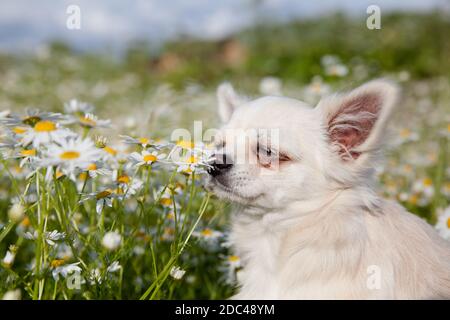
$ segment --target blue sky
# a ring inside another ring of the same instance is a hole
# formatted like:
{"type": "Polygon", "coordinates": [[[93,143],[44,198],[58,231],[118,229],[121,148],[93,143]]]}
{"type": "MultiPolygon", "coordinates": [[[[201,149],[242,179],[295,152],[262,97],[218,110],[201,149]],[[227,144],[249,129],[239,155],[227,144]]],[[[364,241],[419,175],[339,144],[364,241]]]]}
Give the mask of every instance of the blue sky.
{"type": "Polygon", "coordinates": [[[449,8],[449,0],[410,0],[406,1],[384,0],[367,1],[345,0],[304,1],[300,0],[167,0],[40,0],[0,0],[0,51],[31,51],[48,40],[57,38],[66,41],[74,47],[83,50],[94,50],[105,48],[120,49],[132,40],[141,39],[158,42],[183,34],[210,39],[221,38],[252,23],[255,16],[254,2],[261,2],[259,10],[274,19],[285,20],[322,15],[338,10],[357,16],[365,16],[367,5],[376,4],[380,6],[382,13],[395,10],[422,11],[437,8],[449,8]],[[66,25],[66,7],[71,4],[77,4],[81,10],[81,30],[67,30],[66,25]]]}

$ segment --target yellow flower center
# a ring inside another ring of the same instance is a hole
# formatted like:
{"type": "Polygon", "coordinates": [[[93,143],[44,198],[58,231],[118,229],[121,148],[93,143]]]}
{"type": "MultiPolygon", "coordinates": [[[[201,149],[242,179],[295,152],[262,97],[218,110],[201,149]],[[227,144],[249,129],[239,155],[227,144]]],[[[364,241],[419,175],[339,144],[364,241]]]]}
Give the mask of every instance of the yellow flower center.
{"type": "Polygon", "coordinates": [[[157,160],[157,157],[155,155],[149,154],[147,156],[146,154],[143,158],[144,161],[147,162],[153,162],[157,160]]]}
{"type": "Polygon", "coordinates": [[[35,131],[40,132],[48,132],[55,131],[56,129],[56,125],[54,122],[50,121],[42,120],[44,121],[39,121],[35,124],[34,129],[35,131]]]}
{"type": "Polygon", "coordinates": [[[130,181],[130,180],[129,176],[125,175],[122,175],[117,178],[117,182],[122,183],[128,184],[130,181]]]}
{"type": "Polygon", "coordinates": [[[424,178],[423,181],[423,185],[427,187],[432,186],[433,182],[430,178],[424,178]]]}
{"type": "Polygon", "coordinates": [[[448,218],[447,221],[447,226],[450,230],[450,218],[448,218]]]}
{"type": "Polygon", "coordinates": [[[103,190],[105,191],[102,191],[96,194],[96,199],[99,200],[107,197],[111,195],[111,191],[107,190],[103,190]]]}
{"type": "Polygon", "coordinates": [[[185,149],[190,149],[194,148],[195,144],[193,142],[185,140],[181,140],[176,143],[177,145],[178,146],[185,149]]]}
{"type": "Polygon", "coordinates": [[[91,163],[93,164],[88,165],[87,170],[92,171],[97,170],[97,167],[95,163],[91,163]]]}
{"type": "Polygon", "coordinates": [[[161,197],[160,202],[163,206],[170,206],[172,203],[172,199],[170,198],[162,198],[161,197]]]}
{"type": "Polygon", "coordinates": [[[125,194],[125,192],[123,188],[119,187],[115,189],[115,193],[119,195],[125,194]]]}
{"type": "Polygon", "coordinates": [[[36,156],[36,149],[25,149],[23,150],[22,150],[20,154],[24,157],[31,156],[36,156]]]}
{"type": "Polygon", "coordinates": [[[24,227],[27,227],[31,225],[30,219],[27,217],[25,217],[20,224],[24,227]]]}
{"type": "Polygon", "coordinates": [[[56,178],[58,179],[63,176],[65,175],[60,171],[58,171],[60,170],[56,171],[56,178]]]}
{"type": "Polygon", "coordinates": [[[80,119],[79,120],[82,125],[90,127],[95,127],[97,125],[96,121],[89,117],[83,116],[82,116],[78,118],[80,119]]]}
{"type": "Polygon", "coordinates": [[[71,160],[76,159],[80,157],[80,153],[76,151],[65,151],[59,155],[60,159],[65,160],[71,160]]]}
{"type": "Polygon", "coordinates": [[[450,132],[450,122],[447,126],[447,131],[450,132]]]}
{"type": "Polygon", "coordinates": [[[198,159],[194,156],[190,156],[187,161],[188,163],[193,164],[197,163],[198,159]]]}
{"type": "Polygon", "coordinates": [[[105,151],[110,154],[114,156],[117,155],[117,151],[114,149],[108,146],[106,146],[102,149],[105,151]]]}
{"type": "Polygon", "coordinates": [[[141,144],[145,145],[149,143],[149,139],[147,138],[139,138],[138,140],[141,144]]]}
{"type": "Polygon", "coordinates": [[[212,236],[213,233],[211,229],[205,229],[201,231],[201,235],[206,237],[211,236],[212,236]]]}
{"type": "Polygon", "coordinates": [[[404,138],[406,138],[410,136],[411,132],[409,129],[402,129],[400,133],[400,136],[404,138]]]}
{"type": "Polygon", "coordinates": [[[79,174],[79,179],[83,181],[87,180],[88,176],[89,175],[85,172],[83,172],[79,174]]]}
{"type": "Polygon", "coordinates": [[[230,256],[229,256],[228,260],[231,262],[238,262],[240,259],[238,256],[234,255],[230,256]]]}
{"type": "Polygon", "coordinates": [[[11,130],[15,133],[18,134],[23,134],[28,130],[25,128],[19,127],[15,127],[11,130]]]}
{"type": "Polygon", "coordinates": [[[417,195],[413,194],[415,195],[411,195],[408,201],[413,205],[416,205],[418,201],[419,200],[417,195]]]}
{"type": "Polygon", "coordinates": [[[65,262],[65,260],[63,259],[55,259],[51,261],[51,267],[55,268],[60,266],[64,264],[65,262]]]}
{"type": "Polygon", "coordinates": [[[175,220],[175,216],[173,212],[169,212],[167,215],[167,218],[172,221],[175,220]]]}

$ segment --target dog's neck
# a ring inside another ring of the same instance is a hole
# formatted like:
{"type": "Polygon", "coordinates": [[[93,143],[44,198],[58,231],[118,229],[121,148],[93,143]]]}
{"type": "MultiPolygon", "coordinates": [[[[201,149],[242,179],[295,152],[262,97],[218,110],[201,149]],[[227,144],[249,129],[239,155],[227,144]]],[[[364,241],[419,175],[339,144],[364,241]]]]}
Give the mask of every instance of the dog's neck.
{"type": "Polygon", "coordinates": [[[265,208],[249,206],[243,207],[237,212],[236,217],[240,223],[258,223],[272,230],[281,229],[295,225],[306,219],[312,215],[324,214],[342,211],[347,208],[350,209],[360,208],[366,211],[371,212],[377,211],[379,198],[370,188],[363,186],[362,187],[342,188],[338,188],[330,190],[322,195],[317,196],[310,199],[293,201],[282,208],[265,208]],[[362,194],[366,195],[363,197],[359,196],[362,194]]]}

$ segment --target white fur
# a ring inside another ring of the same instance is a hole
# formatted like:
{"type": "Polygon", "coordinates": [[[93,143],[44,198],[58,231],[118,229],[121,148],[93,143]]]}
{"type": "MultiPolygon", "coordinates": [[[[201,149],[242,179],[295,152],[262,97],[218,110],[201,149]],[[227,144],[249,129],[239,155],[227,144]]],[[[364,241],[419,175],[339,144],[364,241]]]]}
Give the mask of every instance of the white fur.
{"type": "MultiPolygon", "coordinates": [[[[226,129],[276,128],[280,130],[280,148],[287,152],[291,159],[275,170],[252,164],[236,164],[226,175],[223,183],[212,177],[207,186],[221,197],[237,203],[238,207],[233,216],[231,240],[244,265],[239,292],[234,298],[239,299],[385,299],[450,298],[450,244],[439,237],[431,226],[393,202],[382,199],[374,191],[373,168],[379,157],[379,150],[385,136],[386,124],[397,100],[398,90],[393,84],[384,80],[377,80],[362,86],[347,94],[326,98],[314,109],[297,100],[281,97],[265,97],[248,102],[239,99],[230,85],[223,86],[218,90],[220,114],[226,122],[222,138],[230,146],[239,138],[226,129]],[[354,148],[361,154],[356,159],[344,159],[337,151],[338,146],[330,141],[330,125],[353,126],[373,115],[364,111],[357,114],[337,115],[335,123],[329,125],[329,121],[347,101],[370,94],[380,99],[380,110],[366,140],[354,148]],[[381,272],[381,286],[377,290],[367,285],[371,266],[377,266],[381,272]]],[[[251,159],[252,151],[236,151],[245,152],[251,159]]]]}

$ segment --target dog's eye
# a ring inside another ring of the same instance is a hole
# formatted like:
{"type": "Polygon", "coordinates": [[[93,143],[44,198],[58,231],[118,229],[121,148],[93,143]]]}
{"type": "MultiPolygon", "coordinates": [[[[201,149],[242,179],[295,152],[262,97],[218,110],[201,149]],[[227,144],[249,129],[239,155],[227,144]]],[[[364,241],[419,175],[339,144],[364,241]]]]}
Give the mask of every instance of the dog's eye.
{"type": "Polygon", "coordinates": [[[257,145],[256,152],[257,157],[261,164],[266,165],[270,165],[271,161],[272,163],[274,159],[273,159],[276,155],[276,153],[270,148],[262,146],[258,143],[257,145]]]}
{"type": "Polygon", "coordinates": [[[279,152],[268,147],[263,146],[258,143],[256,149],[256,153],[258,160],[263,166],[267,167],[272,165],[273,163],[278,162],[283,162],[288,161],[291,159],[287,155],[281,152],[279,152]]]}

